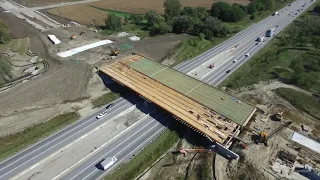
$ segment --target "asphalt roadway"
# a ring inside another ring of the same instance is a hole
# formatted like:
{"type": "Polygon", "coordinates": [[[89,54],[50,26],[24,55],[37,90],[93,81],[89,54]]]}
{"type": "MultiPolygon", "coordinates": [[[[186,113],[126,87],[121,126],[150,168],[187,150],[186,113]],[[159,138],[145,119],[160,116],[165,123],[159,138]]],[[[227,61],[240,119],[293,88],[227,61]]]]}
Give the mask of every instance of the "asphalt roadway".
{"type": "MultiPolygon", "coordinates": [[[[310,5],[310,1],[297,0],[287,10],[283,9],[279,10],[280,16],[270,16],[258,23],[253,25],[246,29],[240,32],[230,39],[195,58],[194,60],[183,63],[174,68],[184,73],[189,73],[195,70],[200,71],[202,70],[197,68],[211,59],[216,55],[230,49],[239,44],[239,46],[232,53],[232,59],[229,59],[214,69],[204,77],[198,78],[207,83],[216,86],[235,70],[248,60],[244,55],[249,52],[251,56],[264,46],[267,42],[256,45],[255,39],[262,35],[270,28],[279,25],[276,29],[276,34],[289,24],[297,16],[292,17],[292,12],[300,14],[297,10],[307,1],[304,11],[310,5]],[[236,63],[231,62],[234,59],[238,59],[236,63]],[[225,73],[227,70],[233,70],[229,73],[225,73]]],[[[14,178],[20,173],[34,167],[48,156],[58,151],[105,122],[112,117],[133,106],[137,100],[137,96],[133,96],[130,102],[125,99],[121,98],[115,101],[113,107],[109,109],[109,114],[98,121],[95,117],[106,108],[102,108],[97,112],[80,120],[76,123],[40,142],[18,153],[0,164],[0,179],[7,179],[14,178]]],[[[116,139],[110,141],[108,145],[79,165],[65,174],[63,174],[62,179],[100,179],[113,169],[105,171],[100,170],[96,165],[105,158],[116,155],[118,160],[112,168],[114,168],[122,162],[128,161],[135,154],[165,129],[165,125],[169,118],[163,113],[154,112],[155,116],[146,118],[140,121],[116,139]]],[[[57,179],[61,179],[61,177],[56,177],[57,179]]]]}

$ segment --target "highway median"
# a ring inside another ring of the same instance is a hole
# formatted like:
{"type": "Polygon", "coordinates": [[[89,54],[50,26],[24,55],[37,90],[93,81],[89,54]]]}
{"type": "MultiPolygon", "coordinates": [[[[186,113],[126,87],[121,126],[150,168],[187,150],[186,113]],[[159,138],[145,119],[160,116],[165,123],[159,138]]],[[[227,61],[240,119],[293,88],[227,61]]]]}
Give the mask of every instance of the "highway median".
{"type": "Polygon", "coordinates": [[[73,123],[80,118],[78,114],[74,112],[70,112],[70,113],[61,114],[53,118],[46,122],[39,124],[37,124],[22,131],[17,133],[8,135],[0,138],[0,159],[1,161],[15,154],[16,153],[32,144],[37,142],[43,138],[44,138],[69,125],[73,123]]]}

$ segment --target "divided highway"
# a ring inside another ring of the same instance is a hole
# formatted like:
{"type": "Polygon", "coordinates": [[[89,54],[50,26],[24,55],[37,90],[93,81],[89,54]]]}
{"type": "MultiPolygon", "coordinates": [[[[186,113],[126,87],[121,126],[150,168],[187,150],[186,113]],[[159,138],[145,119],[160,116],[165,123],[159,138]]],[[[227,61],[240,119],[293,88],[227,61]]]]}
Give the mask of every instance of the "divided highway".
{"type": "MultiPolygon", "coordinates": [[[[231,49],[238,45],[230,54],[230,58],[226,59],[222,64],[214,69],[209,73],[202,77],[197,77],[202,81],[215,86],[222,82],[225,78],[238,68],[249,59],[244,56],[246,53],[250,53],[251,56],[263,47],[269,40],[264,43],[260,43],[256,45],[255,39],[265,34],[266,31],[272,27],[279,25],[276,29],[276,34],[288,25],[296,16],[292,17],[303,4],[307,2],[305,9],[310,5],[310,1],[297,0],[291,6],[279,10],[280,16],[270,16],[258,23],[254,24],[248,28],[238,33],[230,39],[204,53],[190,61],[185,62],[174,67],[181,72],[189,74],[194,71],[208,70],[206,69],[199,69],[198,67],[208,62],[215,56],[231,49]],[[227,69],[232,71],[226,74],[227,69]],[[234,64],[232,60],[238,60],[234,64]]],[[[137,102],[138,97],[133,95],[129,101],[123,98],[116,100],[113,107],[108,110],[109,114],[98,121],[95,116],[106,109],[102,108],[97,112],[83,119],[59,132],[15,155],[0,164],[0,179],[9,179],[14,177],[20,173],[36,165],[51,154],[56,152],[92,130],[106,122],[110,119],[131,107],[137,102]]],[[[103,148],[98,152],[87,159],[80,165],[72,169],[56,179],[99,179],[109,172],[100,170],[95,166],[104,158],[116,155],[119,161],[112,167],[114,168],[122,162],[130,160],[131,157],[158,135],[166,128],[164,124],[170,119],[166,114],[157,110],[150,116],[141,120],[117,138],[109,142],[107,146],[103,148]]]]}

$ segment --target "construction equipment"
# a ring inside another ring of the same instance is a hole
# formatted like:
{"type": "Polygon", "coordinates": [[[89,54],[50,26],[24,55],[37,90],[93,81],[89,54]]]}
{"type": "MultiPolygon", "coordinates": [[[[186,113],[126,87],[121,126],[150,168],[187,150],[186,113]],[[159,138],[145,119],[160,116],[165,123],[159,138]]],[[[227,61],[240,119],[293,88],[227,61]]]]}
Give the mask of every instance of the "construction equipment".
{"type": "Polygon", "coordinates": [[[263,130],[259,135],[259,139],[256,141],[257,145],[260,141],[260,143],[264,143],[267,147],[268,146],[267,141],[268,143],[268,140],[272,138],[275,135],[291,125],[293,123],[289,121],[290,122],[286,122],[270,133],[267,132],[263,130]]]}
{"type": "Polygon", "coordinates": [[[70,38],[70,40],[72,40],[76,39],[76,36],[73,34],[70,38]]]}
{"type": "Polygon", "coordinates": [[[173,151],[172,153],[175,153],[182,154],[185,158],[186,154],[201,153],[212,153],[215,151],[212,149],[181,149],[177,151],[173,151]]]}
{"type": "Polygon", "coordinates": [[[111,49],[111,54],[109,55],[113,56],[117,56],[119,54],[119,50],[117,49],[113,49],[112,51],[111,49]]]}
{"type": "Polygon", "coordinates": [[[275,116],[275,120],[280,121],[283,119],[283,111],[282,112],[278,112],[277,114],[275,114],[274,118],[275,116]]]}

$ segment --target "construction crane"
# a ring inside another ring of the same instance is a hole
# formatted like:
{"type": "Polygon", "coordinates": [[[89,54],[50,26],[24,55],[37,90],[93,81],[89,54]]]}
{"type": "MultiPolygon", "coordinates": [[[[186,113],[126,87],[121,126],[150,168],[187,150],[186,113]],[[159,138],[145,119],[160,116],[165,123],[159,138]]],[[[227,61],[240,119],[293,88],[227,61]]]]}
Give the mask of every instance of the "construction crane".
{"type": "Polygon", "coordinates": [[[185,158],[186,154],[201,153],[212,153],[215,151],[212,149],[204,149],[198,148],[200,149],[181,149],[177,151],[173,151],[172,153],[175,153],[182,154],[185,158]]]}
{"type": "Polygon", "coordinates": [[[290,122],[286,122],[270,133],[267,132],[263,130],[259,135],[259,140],[255,141],[258,143],[261,142],[259,143],[264,143],[267,147],[267,144],[268,140],[272,138],[275,135],[291,125],[293,123],[289,121],[290,122]]]}

